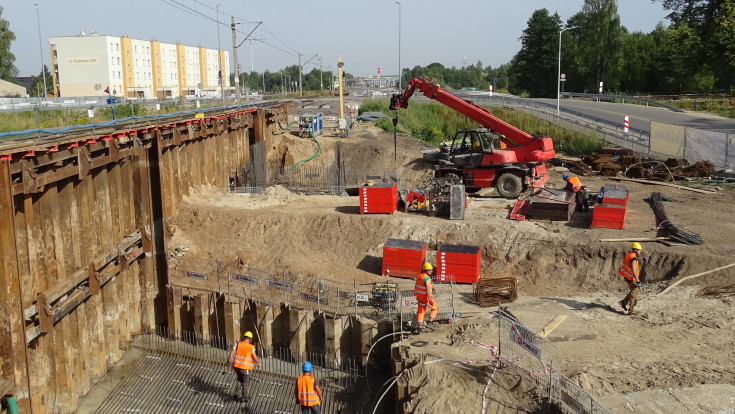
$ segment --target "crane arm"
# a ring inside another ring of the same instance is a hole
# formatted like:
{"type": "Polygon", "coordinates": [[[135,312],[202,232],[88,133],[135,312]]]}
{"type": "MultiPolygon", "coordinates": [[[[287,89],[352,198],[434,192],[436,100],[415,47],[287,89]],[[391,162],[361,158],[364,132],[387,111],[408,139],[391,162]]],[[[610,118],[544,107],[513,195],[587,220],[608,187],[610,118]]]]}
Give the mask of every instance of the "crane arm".
{"type": "Polygon", "coordinates": [[[404,91],[400,94],[391,96],[390,110],[406,108],[413,93],[417,90],[429,98],[435,100],[476,121],[486,128],[492,130],[501,135],[501,141],[522,154],[527,152],[526,156],[519,157],[519,161],[540,161],[555,157],[552,140],[547,137],[541,137],[529,134],[493,116],[490,111],[471,102],[462,99],[444,90],[426,79],[412,78],[404,91]]]}

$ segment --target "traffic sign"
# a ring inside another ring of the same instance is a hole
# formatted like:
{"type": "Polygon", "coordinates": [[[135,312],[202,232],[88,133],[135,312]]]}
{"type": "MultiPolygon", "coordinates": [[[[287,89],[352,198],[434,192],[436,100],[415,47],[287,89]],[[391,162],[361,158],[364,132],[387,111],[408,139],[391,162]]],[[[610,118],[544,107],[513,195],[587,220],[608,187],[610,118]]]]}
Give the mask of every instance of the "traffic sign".
{"type": "Polygon", "coordinates": [[[561,73],[560,76],[560,81],[564,82],[565,80],[566,82],[566,75],[565,73],[561,73]]]}

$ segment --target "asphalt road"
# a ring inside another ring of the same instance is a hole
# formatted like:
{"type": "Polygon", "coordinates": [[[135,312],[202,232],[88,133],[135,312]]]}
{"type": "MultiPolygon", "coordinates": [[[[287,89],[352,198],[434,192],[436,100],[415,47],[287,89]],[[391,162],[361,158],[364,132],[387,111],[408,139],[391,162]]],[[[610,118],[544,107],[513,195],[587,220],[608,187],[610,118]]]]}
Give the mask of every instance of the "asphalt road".
{"type": "MultiPolygon", "coordinates": [[[[735,120],[705,113],[689,112],[674,112],[666,109],[634,104],[627,104],[591,101],[575,99],[576,100],[564,99],[560,101],[560,108],[563,113],[594,119],[596,118],[605,123],[622,125],[625,115],[629,116],[630,127],[650,133],[650,122],[653,121],[711,131],[735,134],[735,120]]],[[[536,101],[548,104],[556,107],[556,101],[552,99],[536,99],[536,101]]]]}

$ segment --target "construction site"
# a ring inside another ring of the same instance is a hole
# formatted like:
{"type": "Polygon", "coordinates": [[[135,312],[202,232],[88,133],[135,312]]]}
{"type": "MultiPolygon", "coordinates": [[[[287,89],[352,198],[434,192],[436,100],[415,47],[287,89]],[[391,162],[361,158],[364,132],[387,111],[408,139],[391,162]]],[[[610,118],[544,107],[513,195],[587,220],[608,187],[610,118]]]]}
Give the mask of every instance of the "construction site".
{"type": "Polygon", "coordinates": [[[297,413],[294,390],[303,362],[309,361],[322,391],[322,413],[483,413],[548,412],[605,413],[732,412],[735,408],[735,354],[733,350],[735,275],[735,221],[729,216],[735,195],[728,185],[679,185],[581,171],[582,160],[565,157],[541,142],[523,176],[490,189],[478,172],[472,178],[440,173],[428,155],[437,149],[408,135],[385,132],[372,123],[353,120],[349,110],[360,103],[329,99],[218,108],[130,120],[111,125],[4,141],[0,145],[0,262],[3,268],[0,295],[0,381],[5,411],[31,413],[297,413]],[[226,359],[245,332],[252,332],[261,365],[253,371],[249,402],[234,399],[238,381],[226,359]],[[416,330],[415,278],[427,261],[435,268],[433,293],[439,310],[433,327],[416,330]],[[629,289],[618,271],[633,242],[641,243],[641,286],[634,318],[617,305],[629,289]],[[582,211],[564,188],[563,174],[578,175],[591,195],[589,211],[582,211]],[[323,124],[294,123],[315,113],[323,124]],[[349,132],[336,120],[347,117],[349,132]]]}

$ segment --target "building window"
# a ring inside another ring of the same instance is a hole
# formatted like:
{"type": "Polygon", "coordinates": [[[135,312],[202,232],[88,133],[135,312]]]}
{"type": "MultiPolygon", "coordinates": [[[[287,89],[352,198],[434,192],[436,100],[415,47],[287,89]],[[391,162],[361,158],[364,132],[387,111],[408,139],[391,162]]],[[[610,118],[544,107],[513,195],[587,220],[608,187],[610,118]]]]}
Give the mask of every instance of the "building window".
{"type": "Polygon", "coordinates": [[[121,78],[121,73],[119,70],[117,73],[117,77],[120,78],[121,78]]]}
{"type": "Polygon", "coordinates": [[[115,65],[114,64],[115,62],[115,58],[113,56],[111,59],[111,64],[115,65]]]}
{"type": "Polygon", "coordinates": [[[113,44],[112,42],[110,43],[111,51],[115,50],[114,49],[113,44]]]}
{"type": "Polygon", "coordinates": [[[118,66],[120,63],[120,59],[118,56],[117,61],[118,66]]]}
{"type": "Polygon", "coordinates": [[[137,54],[138,50],[138,48],[137,44],[134,48],[134,49],[137,54]]]}
{"type": "Polygon", "coordinates": [[[116,50],[119,51],[120,50],[119,45],[119,43],[116,43],[116,50]]]}

